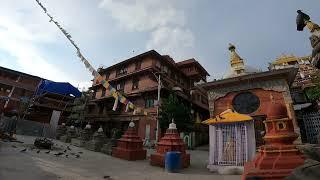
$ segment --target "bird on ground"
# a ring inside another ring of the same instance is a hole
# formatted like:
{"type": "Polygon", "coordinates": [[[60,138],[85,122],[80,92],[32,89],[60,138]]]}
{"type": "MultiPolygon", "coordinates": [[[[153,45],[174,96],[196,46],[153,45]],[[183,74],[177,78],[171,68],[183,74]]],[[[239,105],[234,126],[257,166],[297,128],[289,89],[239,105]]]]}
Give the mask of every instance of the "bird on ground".
{"type": "Polygon", "coordinates": [[[60,152],[53,155],[59,156],[65,153],[60,152]]]}
{"type": "Polygon", "coordinates": [[[66,154],[65,157],[68,158],[68,154],[66,154]]]}
{"type": "Polygon", "coordinates": [[[26,148],[20,151],[21,152],[26,152],[27,149],[26,148]]]}
{"type": "Polygon", "coordinates": [[[44,153],[48,154],[50,153],[50,150],[44,153]]]}
{"type": "Polygon", "coordinates": [[[38,150],[37,153],[40,153],[40,150],[38,150]]]}
{"type": "Polygon", "coordinates": [[[78,154],[74,156],[77,158],[79,158],[81,156],[78,154]]]}
{"type": "Polygon", "coordinates": [[[108,175],[103,176],[104,179],[109,179],[111,177],[108,175]]]}
{"type": "Polygon", "coordinates": [[[66,153],[67,150],[62,151],[65,153],[66,153]]]}

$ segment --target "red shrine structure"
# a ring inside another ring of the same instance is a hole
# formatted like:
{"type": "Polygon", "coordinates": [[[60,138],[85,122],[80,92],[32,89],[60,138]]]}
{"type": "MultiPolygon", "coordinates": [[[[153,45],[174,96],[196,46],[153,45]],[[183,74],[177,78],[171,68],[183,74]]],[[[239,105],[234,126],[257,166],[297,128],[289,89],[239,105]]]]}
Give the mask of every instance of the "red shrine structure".
{"type": "Polygon", "coordinates": [[[131,161],[136,160],[141,160],[146,159],[146,150],[143,149],[143,143],[140,137],[138,136],[136,131],[134,122],[130,122],[127,130],[123,136],[119,139],[117,143],[117,147],[113,148],[112,151],[112,156],[123,159],[131,161]]]}
{"type": "Polygon", "coordinates": [[[169,126],[169,128],[167,129],[165,134],[157,144],[156,151],[154,154],[151,154],[150,159],[150,163],[151,165],[164,167],[165,163],[165,156],[166,152],[171,151],[177,151],[181,152],[182,163],[181,167],[185,168],[189,166],[190,164],[190,154],[187,154],[185,148],[186,150],[186,146],[182,139],[181,139],[177,130],[176,125],[173,121],[169,126]]]}
{"type": "Polygon", "coordinates": [[[254,159],[254,160],[245,164],[244,171],[242,178],[244,180],[248,177],[260,177],[264,179],[280,180],[289,175],[290,175],[293,169],[303,164],[305,159],[303,155],[299,151],[292,142],[298,138],[298,134],[295,133],[293,124],[292,119],[288,118],[287,111],[286,107],[281,104],[272,102],[269,104],[269,108],[267,112],[267,118],[264,122],[266,131],[264,138],[265,142],[265,145],[261,146],[258,153],[254,159]]]}

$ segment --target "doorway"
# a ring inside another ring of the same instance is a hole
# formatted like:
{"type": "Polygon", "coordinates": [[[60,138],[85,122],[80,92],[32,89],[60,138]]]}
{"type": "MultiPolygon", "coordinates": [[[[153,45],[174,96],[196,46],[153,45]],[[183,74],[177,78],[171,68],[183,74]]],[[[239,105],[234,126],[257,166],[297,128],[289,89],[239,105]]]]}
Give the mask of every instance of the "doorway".
{"type": "Polygon", "coordinates": [[[263,122],[265,119],[266,121],[266,115],[259,115],[255,116],[252,116],[252,117],[254,120],[255,136],[256,142],[256,146],[257,148],[260,147],[260,146],[265,144],[264,140],[263,139],[263,138],[265,134],[265,126],[263,122]]]}

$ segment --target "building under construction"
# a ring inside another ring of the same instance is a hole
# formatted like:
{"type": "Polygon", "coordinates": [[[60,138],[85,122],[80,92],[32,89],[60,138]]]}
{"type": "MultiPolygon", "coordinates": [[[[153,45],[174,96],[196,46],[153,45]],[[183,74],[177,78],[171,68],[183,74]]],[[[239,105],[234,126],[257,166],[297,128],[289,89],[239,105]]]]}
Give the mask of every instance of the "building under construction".
{"type": "Polygon", "coordinates": [[[67,106],[72,103],[75,97],[82,94],[74,87],[68,83],[58,83],[46,80],[42,78],[28,74],[3,67],[0,67],[0,113],[4,116],[8,116],[15,115],[22,119],[30,120],[41,123],[50,123],[50,121],[53,111],[57,111],[61,112],[59,120],[64,122],[65,118],[71,113],[68,110],[67,106]],[[74,96],[70,96],[71,93],[74,96]]]}

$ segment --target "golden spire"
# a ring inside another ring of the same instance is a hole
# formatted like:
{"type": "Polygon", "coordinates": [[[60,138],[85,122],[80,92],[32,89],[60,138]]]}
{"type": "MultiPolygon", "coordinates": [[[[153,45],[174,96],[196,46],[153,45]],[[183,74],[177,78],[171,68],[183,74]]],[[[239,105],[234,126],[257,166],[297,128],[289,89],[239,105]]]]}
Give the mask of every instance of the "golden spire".
{"type": "Polygon", "coordinates": [[[238,74],[240,74],[244,72],[244,67],[245,69],[243,59],[237,54],[235,50],[236,48],[233,44],[229,43],[229,48],[228,48],[231,54],[230,59],[231,68],[238,74]]]}

